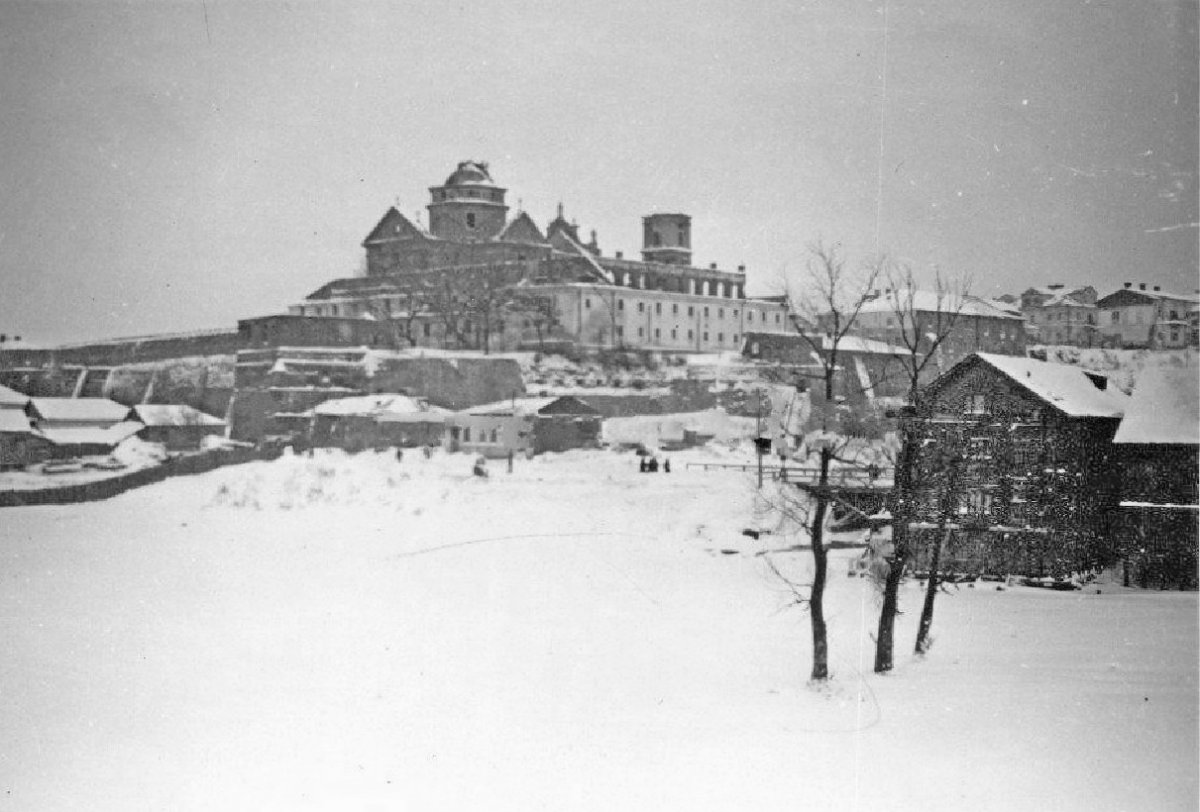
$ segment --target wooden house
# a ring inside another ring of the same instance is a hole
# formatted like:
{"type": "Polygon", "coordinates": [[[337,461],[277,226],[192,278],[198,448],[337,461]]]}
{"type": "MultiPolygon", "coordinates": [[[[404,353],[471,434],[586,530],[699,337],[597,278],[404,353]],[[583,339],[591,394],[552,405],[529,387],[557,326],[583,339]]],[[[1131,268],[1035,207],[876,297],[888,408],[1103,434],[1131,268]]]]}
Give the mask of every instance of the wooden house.
{"type": "Polygon", "coordinates": [[[981,353],[968,356],[923,390],[909,429],[912,441],[918,444],[911,497],[914,521],[910,526],[920,567],[934,543],[943,543],[944,569],[977,573],[1057,575],[1108,564],[1116,557],[1109,526],[1117,501],[1113,438],[1129,399],[1103,376],[1075,367],[1025,358],[981,353]]]}
{"type": "Polygon", "coordinates": [[[1116,530],[1126,566],[1126,579],[1144,586],[1196,588],[1199,506],[1197,479],[1200,463],[1200,371],[1195,365],[1179,368],[1149,367],[1139,376],[1128,409],[1115,436],[1120,501],[1116,530]]]}
{"type": "Polygon", "coordinates": [[[467,409],[452,415],[447,422],[446,446],[448,450],[470,452],[493,458],[507,457],[510,453],[533,454],[599,445],[602,419],[598,411],[582,400],[571,396],[537,398],[519,397],[467,409]]]}

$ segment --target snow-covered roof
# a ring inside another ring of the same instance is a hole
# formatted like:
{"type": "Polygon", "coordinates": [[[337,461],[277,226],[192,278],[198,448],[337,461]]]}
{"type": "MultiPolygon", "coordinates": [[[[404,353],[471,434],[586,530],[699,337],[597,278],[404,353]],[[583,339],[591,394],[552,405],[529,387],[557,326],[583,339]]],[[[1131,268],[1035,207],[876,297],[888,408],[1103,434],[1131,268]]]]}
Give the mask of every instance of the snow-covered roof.
{"type": "Polygon", "coordinates": [[[1085,370],[1077,366],[1051,363],[1030,358],[977,352],[977,357],[1019,384],[1039,398],[1067,415],[1078,417],[1121,417],[1128,406],[1129,397],[1107,382],[1107,376],[1085,370]],[[1105,383],[1106,389],[1100,389],[1096,382],[1105,383]]]}
{"type": "Polygon", "coordinates": [[[193,426],[197,425],[212,426],[225,426],[225,421],[183,404],[140,404],[132,407],[139,420],[147,426],[193,426]]]}
{"type": "Polygon", "coordinates": [[[27,433],[31,431],[31,427],[28,418],[22,410],[16,409],[0,409],[0,432],[17,433],[27,433]]]}
{"type": "Polygon", "coordinates": [[[30,400],[38,416],[49,422],[67,421],[79,422],[116,423],[124,419],[129,412],[129,408],[106,398],[35,397],[30,400]]]}
{"type": "Polygon", "coordinates": [[[963,316],[1020,319],[1024,318],[1013,311],[1010,305],[990,301],[972,296],[961,297],[947,294],[940,295],[932,291],[914,291],[900,290],[885,294],[865,303],[860,310],[861,313],[890,313],[911,311],[920,312],[938,312],[951,313],[957,311],[963,316]]]}
{"type": "Polygon", "coordinates": [[[9,407],[24,407],[30,399],[29,396],[25,395],[5,386],[0,385],[0,408],[9,407]]]}
{"type": "Polygon", "coordinates": [[[114,446],[137,433],[144,427],[141,423],[127,421],[105,428],[88,427],[76,428],[41,428],[42,435],[55,444],[60,445],[88,444],[114,446]]]}
{"type": "Polygon", "coordinates": [[[342,398],[326,401],[314,407],[313,411],[316,415],[327,416],[359,416],[376,417],[419,414],[429,412],[431,408],[422,401],[400,394],[376,394],[370,395],[342,398]]]}
{"type": "Polygon", "coordinates": [[[460,410],[460,414],[475,415],[531,415],[540,413],[549,406],[563,399],[563,396],[540,397],[532,397],[522,396],[460,410]]]}
{"type": "Polygon", "coordinates": [[[1124,417],[1114,437],[1114,443],[1129,444],[1200,444],[1200,369],[1195,364],[1182,367],[1150,366],[1145,369],[1138,378],[1124,417]]]}
{"type": "MultiPolygon", "coordinates": [[[[901,347],[889,344],[885,342],[852,335],[847,335],[842,337],[838,343],[838,352],[856,352],[873,354],[896,355],[906,355],[908,351],[901,347]]],[[[831,336],[822,336],[822,349],[827,351],[832,348],[833,340],[831,336]]]]}

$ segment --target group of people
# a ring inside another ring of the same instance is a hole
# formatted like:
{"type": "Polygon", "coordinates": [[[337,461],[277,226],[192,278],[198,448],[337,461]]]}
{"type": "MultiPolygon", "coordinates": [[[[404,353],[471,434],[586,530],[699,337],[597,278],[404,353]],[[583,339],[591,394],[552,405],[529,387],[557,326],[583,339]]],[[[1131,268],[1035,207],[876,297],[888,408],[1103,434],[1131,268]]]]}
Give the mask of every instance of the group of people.
{"type": "MultiPolygon", "coordinates": [[[[648,457],[643,456],[639,458],[639,472],[643,473],[650,472],[657,472],[661,469],[657,457],[648,457]]],[[[665,459],[662,465],[662,471],[669,474],[671,470],[669,459],[665,459]]]]}

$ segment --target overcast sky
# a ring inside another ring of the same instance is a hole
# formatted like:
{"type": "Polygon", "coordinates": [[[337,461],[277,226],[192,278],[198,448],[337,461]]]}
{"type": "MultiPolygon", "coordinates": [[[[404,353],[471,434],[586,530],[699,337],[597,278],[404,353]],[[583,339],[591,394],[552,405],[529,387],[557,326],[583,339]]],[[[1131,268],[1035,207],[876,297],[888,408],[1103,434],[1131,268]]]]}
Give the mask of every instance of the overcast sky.
{"type": "Polygon", "coordinates": [[[603,251],[637,255],[642,215],[659,209],[691,213],[695,263],[748,264],[751,292],[763,292],[779,274],[802,267],[806,245],[818,237],[839,242],[857,259],[882,250],[924,269],[971,275],[976,292],[992,295],[1053,282],[1095,285],[1103,295],[1127,280],[1192,293],[1197,281],[1197,11],[1195,2],[1057,0],[749,2],[257,3],[206,1],[168,4],[0,3],[0,331],[43,342],[230,326],[239,318],[281,312],[327,280],[357,272],[362,240],[390,204],[414,218],[460,159],[489,160],[495,180],[544,227],[560,200],[585,233],[595,227],[603,251]]]}

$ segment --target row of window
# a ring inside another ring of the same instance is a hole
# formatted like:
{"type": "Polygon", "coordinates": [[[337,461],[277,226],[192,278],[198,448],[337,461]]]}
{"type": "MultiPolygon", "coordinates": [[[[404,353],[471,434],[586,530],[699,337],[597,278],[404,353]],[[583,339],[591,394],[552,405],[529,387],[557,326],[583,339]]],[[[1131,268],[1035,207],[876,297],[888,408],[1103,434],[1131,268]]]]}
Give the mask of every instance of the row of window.
{"type": "MultiPolygon", "coordinates": [[[[662,340],[662,328],[653,328],[654,340],[662,340]]],[[[624,327],[619,325],[615,329],[617,338],[624,338],[625,334],[624,327]]],[[[716,340],[718,344],[723,344],[725,340],[725,333],[718,331],[716,340]]],[[[675,327],[669,330],[671,340],[678,340],[678,331],[675,327]]],[[[637,338],[646,338],[645,328],[637,327],[637,338]]],[[[688,329],[686,333],[686,339],[691,342],[695,337],[695,331],[688,329]]],[[[707,343],[710,339],[709,331],[702,331],[701,340],[707,343]]],[[[731,335],[730,343],[735,346],[738,342],[739,335],[735,333],[731,335]]]]}
{"type": "MultiPolygon", "coordinates": [[[[663,305],[660,301],[654,304],[654,311],[656,315],[663,315],[663,305]]],[[[680,312],[680,305],[674,302],[671,306],[671,314],[677,316],[680,312]]],[[[748,323],[754,321],[755,311],[747,310],[745,319],[748,323]]],[[[637,302],[637,312],[643,314],[646,310],[646,302],[637,302]]],[[[617,310],[623,312],[625,308],[625,300],[617,299],[617,310]]],[[[686,309],[687,317],[694,317],[696,308],[690,305],[686,309]]],[[[722,320],[725,316],[725,308],[717,308],[717,318],[722,320]]],[[[592,303],[590,298],[584,298],[584,309],[592,309],[592,303]]],[[[702,306],[703,317],[710,317],[710,306],[702,306]]],[[[781,317],[780,313],[774,313],[774,324],[781,324],[781,317]]],[[[731,318],[738,318],[740,312],[736,309],[731,309],[731,318]]],[[[760,313],[760,320],[765,323],[768,321],[768,314],[760,313]]]]}

